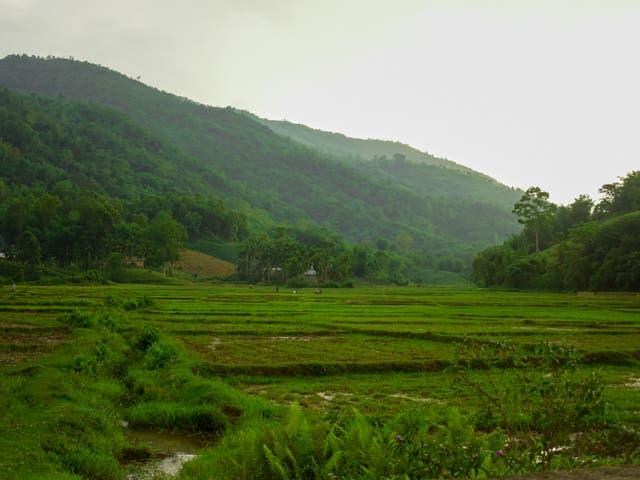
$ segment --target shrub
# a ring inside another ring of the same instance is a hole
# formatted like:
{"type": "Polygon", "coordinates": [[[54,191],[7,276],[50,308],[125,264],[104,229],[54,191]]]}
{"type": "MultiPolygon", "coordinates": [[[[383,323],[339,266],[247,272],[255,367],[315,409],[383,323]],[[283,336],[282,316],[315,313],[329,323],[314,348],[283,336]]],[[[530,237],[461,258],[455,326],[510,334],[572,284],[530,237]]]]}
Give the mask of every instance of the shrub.
{"type": "Polygon", "coordinates": [[[573,435],[579,432],[594,432],[607,425],[607,405],[602,395],[603,389],[601,379],[596,373],[581,375],[577,368],[580,357],[575,347],[565,344],[544,343],[530,347],[516,346],[508,342],[482,343],[467,341],[458,353],[454,387],[463,398],[474,398],[477,403],[477,413],[481,428],[488,429],[502,428],[508,433],[510,445],[522,453],[521,462],[530,462],[534,467],[551,468],[553,457],[559,454],[571,444],[573,435]]]}

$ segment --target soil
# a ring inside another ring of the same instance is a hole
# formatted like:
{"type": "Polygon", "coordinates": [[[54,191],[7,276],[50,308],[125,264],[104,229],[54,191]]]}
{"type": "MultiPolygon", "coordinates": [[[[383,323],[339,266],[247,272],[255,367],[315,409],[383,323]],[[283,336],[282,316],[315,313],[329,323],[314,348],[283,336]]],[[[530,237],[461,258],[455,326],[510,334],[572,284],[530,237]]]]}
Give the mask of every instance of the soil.
{"type": "Polygon", "coordinates": [[[231,263],[203,253],[185,249],[180,251],[180,257],[177,263],[177,268],[182,271],[190,273],[198,273],[198,275],[206,277],[225,277],[235,273],[236,269],[235,265],[231,263]]]}
{"type": "Polygon", "coordinates": [[[640,465],[624,465],[620,466],[614,466],[568,471],[539,472],[510,477],[505,477],[500,480],[633,480],[640,479],[640,465]]]}

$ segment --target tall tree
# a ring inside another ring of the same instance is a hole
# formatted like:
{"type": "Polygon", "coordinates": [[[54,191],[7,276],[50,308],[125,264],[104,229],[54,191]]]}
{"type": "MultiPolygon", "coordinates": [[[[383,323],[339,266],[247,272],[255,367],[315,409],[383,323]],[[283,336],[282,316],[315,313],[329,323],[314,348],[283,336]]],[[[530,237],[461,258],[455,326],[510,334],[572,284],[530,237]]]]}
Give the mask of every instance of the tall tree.
{"type": "Polygon", "coordinates": [[[41,260],[41,250],[40,243],[36,236],[31,231],[27,230],[18,237],[16,248],[17,246],[17,259],[20,261],[30,265],[39,265],[41,260]]]}
{"type": "Polygon", "coordinates": [[[175,263],[179,257],[179,250],[187,239],[187,234],[183,225],[173,219],[171,216],[164,212],[159,212],[146,228],[144,237],[146,241],[147,251],[145,257],[145,266],[157,267],[162,266],[166,275],[168,269],[173,275],[174,271],[175,263]]]}
{"type": "Polygon", "coordinates": [[[535,250],[537,253],[540,249],[540,233],[543,227],[549,223],[552,218],[554,212],[557,206],[549,201],[549,193],[543,191],[538,187],[530,187],[522,196],[520,200],[515,204],[512,211],[518,216],[518,222],[524,225],[534,233],[535,239],[535,250]]]}

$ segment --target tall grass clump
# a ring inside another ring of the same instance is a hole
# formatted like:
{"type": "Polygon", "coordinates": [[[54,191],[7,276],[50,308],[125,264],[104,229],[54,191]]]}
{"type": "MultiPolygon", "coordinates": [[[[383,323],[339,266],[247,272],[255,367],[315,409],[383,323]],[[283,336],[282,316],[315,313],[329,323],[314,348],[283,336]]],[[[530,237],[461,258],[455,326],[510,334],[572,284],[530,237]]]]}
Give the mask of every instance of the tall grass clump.
{"type": "Polygon", "coordinates": [[[266,417],[273,416],[274,406],[268,402],[254,398],[234,389],[219,379],[202,377],[197,374],[199,363],[189,353],[182,343],[157,329],[144,327],[138,335],[132,337],[132,364],[128,369],[124,382],[127,388],[127,409],[125,413],[126,419],[135,427],[180,431],[197,432],[206,434],[217,433],[224,430],[248,416],[266,417]]]}
{"type": "Polygon", "coordinates": [[[149,402],[138,404],[129,409],[126,414],[126,418],[132,427],[142,427],[163,430],[208,433],[217,433],[228,427],[229,419],[222,411],[220,407],[211,404],[191,405],[169,402],[149,402]]]}

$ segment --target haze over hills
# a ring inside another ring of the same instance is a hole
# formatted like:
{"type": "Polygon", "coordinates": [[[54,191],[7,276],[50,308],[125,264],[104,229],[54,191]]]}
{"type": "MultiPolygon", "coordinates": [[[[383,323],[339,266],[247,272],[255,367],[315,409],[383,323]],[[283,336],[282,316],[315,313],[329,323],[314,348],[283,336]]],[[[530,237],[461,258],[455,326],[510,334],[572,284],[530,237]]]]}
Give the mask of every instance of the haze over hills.
{"type": "Polygon", "coordinates": [[[410,189],[414,192],[427,197],[464,198],[510,208],[523,192],[505,186],[490,177],[447,159],[436,157],[426,152],[422,152],[408,145],[397,142],[385,140],[351,138],[339,133],[323,131],[285,121],[263,119],[245,112],[277,133],[346,161],[353,165],[360,171],[381,179],[398,183],[410,189]]]}
{"type": "Polygon", "coordinates": [[[280,121],[261,118],[248,112],[243,112],[260,122],[266,125],[274,131],[297,141],[338,157],[348,160],[368,160],[383,156],[392,157],[397,154],[403,155],[408,160],[429,165],[436,165],[466,171],[473,171],[469,168],[446,159],[436,157],[399,142],[385,140],[352,138],[337,132],[328,132],[311,128],[305,125],[294,123],[284,120],[280,121]]]}
{"type": "MultiPolygon", "coordinates": [[[[340,233],[353,242],[379,242],[433,257],[453,257],[468,262],[477,249],[497,243],[519,229],[510,209],[520,193],[483,175],[449,161],[435,158],[398,143],[355,139],[280,122],[260,121],[234,109],[205,106],[155,89],[101,66],[66,59],[8,56],[0,62],[0,87],[78,101],[97,103],[116,110],[175,154],[160,156],[174,166],[167,170],[175,181],[172,188],[189,193],[212,193],[223,199],[227,207],[243,212],[248,216],[250,228],[257,231],[279,223],[316,225],[340,233]]],[[[142,171],[133,158],[125,157],[127,175],[139,175],[142,171]]]]}

